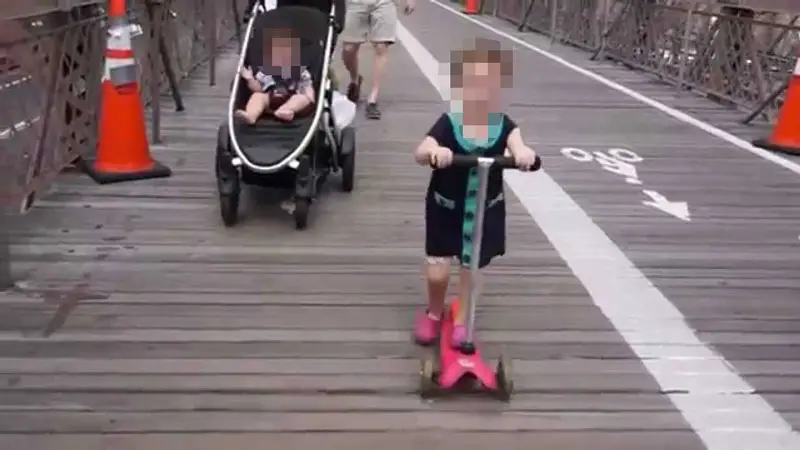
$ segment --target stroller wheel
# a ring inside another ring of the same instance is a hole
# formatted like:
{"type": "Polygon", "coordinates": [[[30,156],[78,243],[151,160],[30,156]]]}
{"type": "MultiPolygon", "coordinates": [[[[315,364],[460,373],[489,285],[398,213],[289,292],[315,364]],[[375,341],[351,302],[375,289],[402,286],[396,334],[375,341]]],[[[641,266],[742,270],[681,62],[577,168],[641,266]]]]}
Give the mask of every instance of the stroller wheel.
{"type": "Polygon", "coordinates": [[[306,229],[308,221],[308,217],[310,209],[310,200],[305,198],[298,198],[295,202],[295,208],[294,206],[293,216],[295,221],[295,225],[297,230],[302,230],[306,229]]]}
{"type": "Polygon", "coordinates": [[[355,133],[353,128],[347,127],[342,130],[342,135],[341,140],[340,151],[342,167],[342,183],[341,188],[343,192],[352,192],[354,186],[356,150],[355,133]]]}
{"type": "Polygon", "coordinates": [[[229,157],[223,149],[218,146],[216,160],[216,174],[220,206],[220,212],[224,225],[228,227],[234,226],[238,221],[238,213],[241,190],[241,182],[238,171],[231,163],[229,157]]]}
{"type": "Polygon", "coordinates": [[[229,194],[220,194],[220,210],[222,219],[225,226],[230,227],[234,226],[238,221],[238,212],[240,193],[237,188],[237,190],[229,194]]]}

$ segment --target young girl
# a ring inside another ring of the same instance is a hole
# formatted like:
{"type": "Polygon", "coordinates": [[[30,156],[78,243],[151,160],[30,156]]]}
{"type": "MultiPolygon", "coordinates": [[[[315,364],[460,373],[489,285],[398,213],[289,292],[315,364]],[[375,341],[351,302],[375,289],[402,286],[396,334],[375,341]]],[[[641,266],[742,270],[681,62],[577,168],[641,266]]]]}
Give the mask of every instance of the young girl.
{"type": "MultiPolygon", "coordinates": [[[[468,267],[472,258],[479,258],[479,268],[485,268],[494,257],[505,253],[505,204],[502,169],[494,169],[489,172],[481,255],[471,255],[478,182],[476,169],[449,167],[454,154],[469,154],[485,156],[502,156],[510,153],[520,169],[526,170],[532,167],[536,159],[536,153],[524,143],[520,130],[510,117],[498,111],[501,87],[512,71],[510,54],[500,49],[499,42],[478,38],[474,49],[459,52],[451,56],[451,87],[460,99],[461,107],[454,112],[441,115],[415,152],[415,159],[421,165],[433,166],[426,198],[426,272],[428,295],[428,307],[418,315],[415,328],[415,339],[422,345],[430,345],[438,336],[450,274],[450,262],[455,259],[461,263],[459,278],[459,299],[467,303],[471,280],[468,267]]],[[[467,307],[461,307],[455,321],[452,339],[454,346],[461,346],[466,338],[465,319],[467,307]]]]}
{"type": "Polygon", "coordinates": [[[312,78],[307,68],[296,64],[299,45],[288,31],[275,30],[265,41],[264,65],[254,72],[252,68],[242,67],[241,74],[252,94],[249,99],[245,110],[237,110],[235,114],[249,124],[255,124],[265,111],[272,110],[275,117],[285,121],[292,121],[297,113],[307,110],[315,101],[315,92],[312,78]]]}

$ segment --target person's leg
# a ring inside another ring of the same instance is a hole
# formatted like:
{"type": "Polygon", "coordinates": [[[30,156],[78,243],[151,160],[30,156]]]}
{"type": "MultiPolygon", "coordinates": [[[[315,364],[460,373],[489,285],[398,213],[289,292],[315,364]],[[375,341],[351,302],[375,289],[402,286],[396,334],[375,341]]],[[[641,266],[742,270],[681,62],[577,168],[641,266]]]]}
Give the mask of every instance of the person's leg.
{"type": "Polygon", "coordinates": [[[468,310],[470,306],[470,296],[473,286],[472,287],[473,278],[469,268],[460,264],[459,273],[459,278],[458,297],[460,304],[456,317],[454,317],[454,325],[452,339],[452,343],[454,347],[458,347],[463,344],[466,338],[466,333],[465,322],[468,310]]]}
{"type": "Polygon", "coordinates": [[[376,120],[380,119],[381,113],[378,107],[377,100],[380,90],[381,83],[385,74],[388,61],[388,56],[389,44],[382,42],[378,43],[373,43],[373,47],[375,53],[371,76],[371,87],[367,102],[365,113],[368,118],[376,120]]]}
{"type": "Polygon", "coordinates": [[[282,120],[289,121],[293,120],[296,114],[308,108],[311,104],[315,94],[313,88],[310,88],[307,92],[294,94],[282,105],[275,111],[274,116],[282,120]]]}
{"type": "Polygon", "coordinates": [[[428,305],[426,309],[419,314],[415,327],[415,340],[422,345],[429,345],[433,343],[438,336],[440,326],[440,322],[444,311],[446,300],[446,294],[450,277],[450,258],[442,257],[426,257],[425,272],[428,297],[428,305]]]}
{"type": "Polygon", "coordinates": [[[346,94],[349,100],[355,103],[359,102],[360,94],[360,90],[363,79],[359,72],[359,66],[358,55],[360,47],[360,43],[346,42],[342,46],[342,57],[345,67],[349,74],[350,78],[346,94]]]}
{"type": "Polygon", "coordinates": [[[234,113],[243,119],[249,124],[253,124],[258,121],[258,120],[270,104],[270,98],[269,94],[258,92],[253,92],[246,105],[245,110],[238,110],[234,113]]]}
{"type": "Polygon", "coordinates": [[[361,44],[366,41],[369,29],[369,4],[360,3],[349,3],[346,15],[345,26],[339,38],[341,42],[342,54],[342,60],[350,76],[350,81],[347,91],[347,98],[357,104],[360,96],[360,89],[362,81],[359,71],[359,66],[358,55],[361,44]]]}
{"type": "Polygon", "coordinates": [[[366,113],[368,118],[375,119],[380,119],[380,111],[377,105],[377,101],[381,85],[387,69],[389,48],[396,41],[396,29],[398,20],[396,6],[394,1],[380,0],[380,2],[372,13],[372,26],[370,30],[370,40],[373,46],[375,54],[372,70],[371,84],[371,88],[367,103],[366,113]]]}

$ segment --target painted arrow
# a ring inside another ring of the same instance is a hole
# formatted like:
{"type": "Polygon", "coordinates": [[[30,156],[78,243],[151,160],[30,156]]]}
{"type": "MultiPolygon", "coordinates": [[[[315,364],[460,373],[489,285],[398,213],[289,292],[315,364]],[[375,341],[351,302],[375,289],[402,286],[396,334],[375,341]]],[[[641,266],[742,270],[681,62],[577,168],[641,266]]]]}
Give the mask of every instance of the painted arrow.
{"type": "Polygon", "coordinates": [[[653,207],[663,212],[687,222],[691,221],[688,204],[685,202],[674,202],[670,201],[660,193],[650,190],[641,191],[652,199],[649,201],[642,201],[642,204],[653,207]]]}

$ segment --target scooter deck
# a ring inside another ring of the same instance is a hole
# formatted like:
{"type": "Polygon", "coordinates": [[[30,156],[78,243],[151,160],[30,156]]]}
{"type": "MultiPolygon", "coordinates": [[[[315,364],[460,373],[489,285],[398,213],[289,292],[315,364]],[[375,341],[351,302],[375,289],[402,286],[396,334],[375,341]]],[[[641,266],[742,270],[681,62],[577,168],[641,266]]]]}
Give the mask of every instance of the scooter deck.
{"type": "Polygon", "coordinates": [[[481,352],[477,345],[473,353],[467,354],[452,346],[452,336],[454,325],[454,319],[458,311],[460,304],[458,300],[454,300],[442,320],[439,347],[440,368],[438,384],[443,389],[451,389],[461,382],[465,378],[469,378],[479,383],[484,390],[496,390],[497,386],[494,368],[489,366],[481,357],[481,352]]]}

